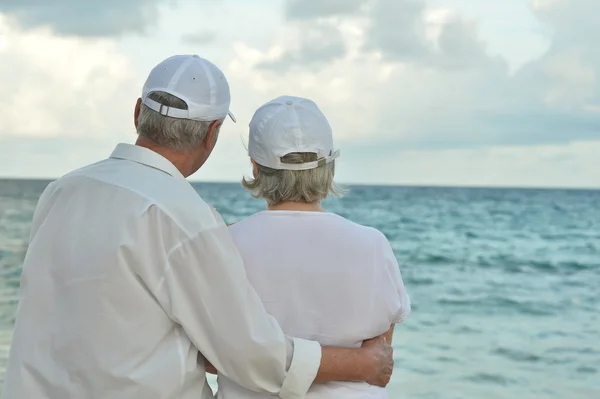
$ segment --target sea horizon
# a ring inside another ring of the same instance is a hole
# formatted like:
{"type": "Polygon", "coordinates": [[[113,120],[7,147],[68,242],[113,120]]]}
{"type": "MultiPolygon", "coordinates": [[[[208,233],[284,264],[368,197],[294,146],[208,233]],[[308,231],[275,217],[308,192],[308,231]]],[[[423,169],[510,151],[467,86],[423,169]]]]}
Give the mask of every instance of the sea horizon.
{"type": "MultiPolygon", "coordinates": [[[[338,181],[339,185],[350,187],[396,188],[441,189],[464,189],[515,190],[538,191],[600,191],[600,186],[596,187],[574,186],[543,186],[495,185],[461,184],[449,184],[409,183],[375,183],[355,182],[357,183],[338,181]]],[[[52,182],[60,177],[22,177],[0,176],[0,181],[47,182],[52,182]]],[[[223,185],[227,184],[231,185],[240,184],[240,181],[214,180],[204,180],[188,179],[191,184],[219,184],[223,185]]]]}

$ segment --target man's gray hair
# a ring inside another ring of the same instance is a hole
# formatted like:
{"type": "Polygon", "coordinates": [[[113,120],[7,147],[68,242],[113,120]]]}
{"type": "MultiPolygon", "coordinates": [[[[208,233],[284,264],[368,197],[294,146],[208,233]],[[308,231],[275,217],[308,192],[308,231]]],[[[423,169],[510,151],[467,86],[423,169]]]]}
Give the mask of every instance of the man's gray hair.
{"type": "MultiPolygon", "coordinates": [[[[158,144],[175,150],[188,150],[199,146],[206,137],[209,127],[214,121],[201,121],[168,117],[161,114],[142,104],[138,120],[137,134],[147,138],[158,144]]],[[[187,104],[182,99],[164,92],[152,92],[147,96],[152,100],[169,107],[181,109],[188,109],[187,104]]]]}
{"type": "MultiPolygon", "coordinates": [[[[278,170],[258,165],[258,174],[254,179],[242,179],[242,186],[250,192],[254,198],[262,198],[271,206],[286,202],[296,202],[311,203],[325,199],[330,195],[341,196],[343,191],[334,183],[335,164],[332,162],[316,168],[307,170],[278,170]]],[[[282,163],[296,164],[316,161],[318,156],[314,153],[291,153],[281,158],[282,163]]]]}

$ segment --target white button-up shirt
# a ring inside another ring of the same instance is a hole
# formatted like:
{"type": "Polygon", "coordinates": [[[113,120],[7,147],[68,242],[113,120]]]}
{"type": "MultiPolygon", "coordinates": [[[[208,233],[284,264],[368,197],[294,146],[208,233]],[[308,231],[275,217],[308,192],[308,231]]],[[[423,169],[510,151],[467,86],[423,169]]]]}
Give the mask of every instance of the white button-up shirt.
{"type": "Polygon", "coordinates": [[[203,355],[226,376],[246,388],[290,398],[302,398],[313,382],[320,363],[321,349],[317,342],[286,337],[273,317],[269,316],[246,276],[242,260],[220,215],[204,202],[172,163],[150,149],[120,143],[110,158],[71,173],[50,184],[41,196],[33,220],[29,247],[23,267],[21,293],[2,399],[77,398],[104,399],[157,398],[200,399],[213,398],[206,380],[203,355]]]}

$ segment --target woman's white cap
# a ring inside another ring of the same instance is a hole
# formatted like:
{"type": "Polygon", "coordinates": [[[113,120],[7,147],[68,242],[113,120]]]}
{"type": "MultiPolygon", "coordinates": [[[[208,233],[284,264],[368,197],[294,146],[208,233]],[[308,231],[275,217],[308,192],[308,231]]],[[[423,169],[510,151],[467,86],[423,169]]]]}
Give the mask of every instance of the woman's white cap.
{"type": "Polygon", "coordinates": [[[339,156],[339,151],[334,150],[332,131],[331,127],[324,115],[313,101],[303,98],[288,96],[281,96],[260,107],[255,113],[250,123],[249,148],[249,155],[254,161],[263,166],[279,170],[306,170],[316,168],[331,162],[339,156]],[[316,153],[317,161],[298,164],[282,163],[281,158],[291,153],[316,153]]]}
{"type": "Polygon", "coordinates": [[[143,104],[167,117],[205,121],[213,121],[223,119],[228,115],[235,122],[235,118],[229,109],[231,100],[229,85],[223,73],[219,68],[209,61],[196,55],[176,55],[166,59],[152,69],[144,85],[141,99],[143,104]],[[184,101],[189,106],[187,110],[179,109],[166,106],[147,97],[149,93],[158,91],[167,93],[177,97],[184,101]]]}

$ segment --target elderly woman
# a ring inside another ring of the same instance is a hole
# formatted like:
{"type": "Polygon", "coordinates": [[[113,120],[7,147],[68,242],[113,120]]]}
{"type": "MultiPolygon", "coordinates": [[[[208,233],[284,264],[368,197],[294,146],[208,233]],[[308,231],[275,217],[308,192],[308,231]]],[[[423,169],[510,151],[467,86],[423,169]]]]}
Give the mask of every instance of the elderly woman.
{"type": "MultiPolygon", "coordinates": [[[[307,99],[292,97],[278,97],[257,110],[250,124],[249,152],[254,170],[254,177],[241,183],[256,197],[266,201],[267,209],[231,226],[230,230],[244,260],[248,276],[270,314],[276,319],[286,334],[317,341],[326,346],[360,347],[362,341],[386,333],[391,342],[394,325],[403,321],[410,312],[410,304],[394,254],[385,236],[376,229],[359,225],[323,209],[321,203],[329,194],[338,194],[333,181],[335,160],[340,153],[334,150],[331,127],[315,103],[307,99]]],[[[386,389],[362,383],[336,383],[313,385],[306,398],[387,398],[386,389]]],[[[219,397],[227,399],[269,397],[243,388],[219,374],[219,397]]]]}

